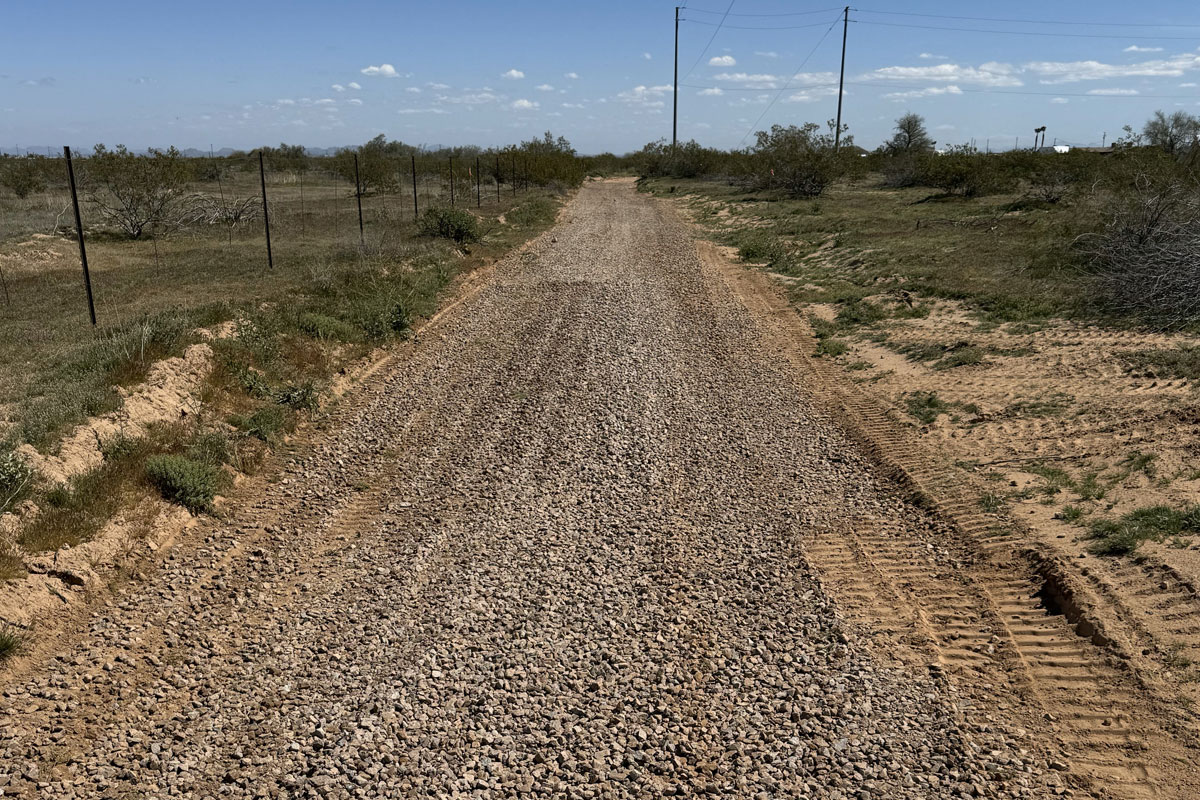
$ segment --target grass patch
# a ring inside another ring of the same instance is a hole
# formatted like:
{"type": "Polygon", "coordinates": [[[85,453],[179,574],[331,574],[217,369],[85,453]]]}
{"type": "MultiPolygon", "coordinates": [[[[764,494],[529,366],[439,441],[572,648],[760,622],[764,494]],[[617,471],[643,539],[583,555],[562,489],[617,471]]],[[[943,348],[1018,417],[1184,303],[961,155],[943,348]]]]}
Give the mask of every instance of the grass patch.
{"type": "Polygon", "coordinates": [[[1004,496],[996,493],[989,492],[982,495],[980,499],[980,506],[982,510],[988,513],[996,513],[1000,511],[1004,508],[1005,500],[1004,496]]]}
{"type": "Polygon", "coordinates": [[[946,370],[966,366],[973,366],[986,363],[984,350],[978,347],[967,346],[953,349],[938,361],[933,364],[933,368],[937,370],[946,370]]]}
{"type": "Polygon", "coordinates": [[[1161,542],[1169,538],[1179,537],[1186,533],[1200,533],[1200,506],[1181,510],[1162,505],[1139,508],[1116,519],[1096,520],[1091,525],[1087,538],[1093,541],[1088,550],[1097,555],[1126,555],[1134,552],[1145,541],[1161,542]]]}
{"type": "Polygon", "coordinates": [[[836,357],[844,354],[850,350],[849,345],[840,339],[828,338],[823,338],[819,340],[816,350],[817,354],[823,356],[836,357]]]}
{"type": "Polygon", "coordinates": [[[212,513],[215,497],[226,484],[225,475],[220,469],[210,464],[183,455],[163,454],[149,457],[145,463],[146,474],[152,484],[157,487],[164,498],[182,505],[194,513],[212,513]]]}
{"type": "Polygon", "coordinates": [[[6,512],[14,508],[30,494],[33,481],[33,472],[26,462],[13,451],[0,449],[0,513],[6,512]]]}
{"type": "Polygon", "coordinates": [[[1181,346],[1171,350],[1145,350],[1126,353],[1121,356],[1133,369],[1148,371],[1163,377],[1186,379],[1190,381],[1200,380],[1200,346],[1181,346]]]}
{"type": "Polygon", "coordinates": [[[11,625],[5,624],[0,627],[0,663],[19,652],[24,643],[24,635],[17,629],[11,625]]]}
{"type": "Polygon", "coordinates": [[[448,239],[460,244],[478,241],[480,236],[477,218],[469,212],[459,208],[433,207],[426,210],[419,219],[418,227],[422,235],[448,239]]]}
{"type": "Polygon", "coordinates": [[[1062,508],[1060,512],[1056,516],[1060,519],[1069,522],[1077,522],[1084,516],[1085,512],[1080,506],[1068,505],[1062,508]]]}
{"type": "Polygon", "coordinates": [[[927,425],[932,423],[942,414],[951,410],[952,406],[939,398],[935,392],[917,392],[906,395],[904,400],[906,409],[908,413],[922,423],[927,425]]]}

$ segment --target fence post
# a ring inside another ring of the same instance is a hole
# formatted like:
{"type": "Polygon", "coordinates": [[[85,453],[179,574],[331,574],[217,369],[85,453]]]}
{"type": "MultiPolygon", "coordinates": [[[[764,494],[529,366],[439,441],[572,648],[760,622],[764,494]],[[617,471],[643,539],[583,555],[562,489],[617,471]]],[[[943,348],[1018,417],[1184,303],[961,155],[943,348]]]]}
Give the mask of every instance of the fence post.
{"type": "Polygon", "coordinates": [[[418,197],[417,174],[415,160],[415,154],[410,154],[411,162],[413,185],[413,195],[414,221],[416,221],[419,216],[418,197]]]}
{"type": "Polygon", "coordinates": [[[359,173],[359,165],[358,154],[355,152],[354,157],[357,207],[358,213],[358,219],[360,230],[360,250],[365,249],[365,239],[361,198],[362,194],[359,173]]]}
{"type": "Polygon", "coordinates": [[[475,168],[477,188],[477,208],[481,208],[481,186],[480,163],[479,157],[477,155],[476,160],[475,168]]]}
{"type": "Polygon", "coordinates": [[[97,323],[89,269],[87,259],[76,185],[71,154],[69,146],[64,146],[64,154],[67,164],[69,180],[72,197],[75,221],[85,285],[91,324],[95,327],[97,323]]]}
{"type": "Polygon", "coordinates": [[[262,149],[260,149],[258,154],[259,158],[261,187],[264,218],[264,226],[267,250],[269,269],[273,269],[273,260],[269,224],[269,215],[267,195],[265,181],[265,169],[262,149]]]}
{"type": "Polygon", "coordinates": [[[454,178],[453,167],[453,159],[451,155],[449,158],[449,173],[450,195],[450,200],[452,208],[455,204],[454,178]]]}
{"type": "Polygon", "coordinates": [[[517,193],[517,178],[516,155],[515,150],[512,154],[512,180],[513,196],[515,197],[517,193]]]}

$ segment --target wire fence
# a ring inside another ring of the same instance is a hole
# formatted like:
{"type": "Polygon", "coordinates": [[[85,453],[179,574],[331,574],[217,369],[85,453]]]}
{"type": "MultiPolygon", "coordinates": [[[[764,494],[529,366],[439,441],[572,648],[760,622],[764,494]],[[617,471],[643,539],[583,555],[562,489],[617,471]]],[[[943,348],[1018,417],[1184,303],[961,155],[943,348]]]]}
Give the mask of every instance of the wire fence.
{"type": "Polygon", "coordinates": [[[65,147],[61,156],[0,157],[0,298],[11,309],[64,279],[64,246],[65,239],[76,239],[86,290],[76,295],[95,325],[106,321],[95,305],[126,306],[114,294],[114,274],[151,265],[156,276],[197,278],[197,274],[279,268],[302,269],[315,261],[397,254],[420,236],[419,220],[429,209],[457,208],[483,219],[501,214],[533,189],[559,189],[578,182],[582,172],[573,154],[527,152],[520,149],[450,153],[345,151],[333,156],[310,157],[294,149],[266,148],[248,153],[186,157],[174,151],[144,155],[100,150],[82,157],[65,147]]]}

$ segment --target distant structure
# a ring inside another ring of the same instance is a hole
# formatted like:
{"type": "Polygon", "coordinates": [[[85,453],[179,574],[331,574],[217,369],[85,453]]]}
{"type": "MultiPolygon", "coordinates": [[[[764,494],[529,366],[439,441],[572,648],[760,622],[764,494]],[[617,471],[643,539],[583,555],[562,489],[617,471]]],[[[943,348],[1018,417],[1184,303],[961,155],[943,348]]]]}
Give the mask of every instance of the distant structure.
{"type": "MultiPolygon", "coordinates": [[[[1051,146],[1044,146],[1037,148],[1036,152],[1044,154],[1064,154],[1068,153],[1073,149],[1067,145],[1053,145],[1051,146]]],[[[1080,150],[1085,148],[1076,148],[1080,150]]]]}

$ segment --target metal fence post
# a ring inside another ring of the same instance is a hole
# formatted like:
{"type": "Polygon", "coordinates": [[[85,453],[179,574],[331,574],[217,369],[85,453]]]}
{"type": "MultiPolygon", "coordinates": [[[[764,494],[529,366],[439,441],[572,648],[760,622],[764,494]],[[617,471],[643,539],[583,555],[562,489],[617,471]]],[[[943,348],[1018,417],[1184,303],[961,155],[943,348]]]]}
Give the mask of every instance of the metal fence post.
{"type": "Polygon", "coordinates": [[[269,269],[273,269],[273,259],[270,234],[268,202],[265,181],[265,171],[263,153],[260,148],[258,155],[259,159],[261,188],[264,217],[264,225],[269,269]]]}
{"type": "Polygon", "coordinates": [[[515,150],[512,154],[512,182],[513,196],[515,197],[517,193],[517,178],[516,155],[515,150]]]}
{"type": "Polygon", "coordinates": [[[481,186],[480,163],[478,155],[476,158],[475,168],[477,188],[477,208],[481,208],[481,186]]]}
{"type": "Polygon", "coordinates": [[[450,200],[452,208],[455,204],[454,178],[453,167],[453,159],[451,155],[449,158],[449,174],[450,196],[450,200]]]}
{"type": "Polygon", "coordinates": [[[498,153],[495,160],[495,177],[497,203],[499,203],[501,199],[501,182],[500,161],[498,153]]]}
{"type": "Polygon", "coordinates": [[[413,186],[413,195],[414,221],[418,218],[419,214],[418,201],[418,197],[417,174],[415,160],[415,154],[410,154],[411,162],[413,186]]]}
{"type": "Polygon", "coordinates": [[[73,206],[82,267],[83,272],[91,324],[96,327],[97,322],[94,304],[94,300],[87,259],[76,185],[71,154],[69,146],[64,146],[64,153],[67,164],[70,187],[72,195],[73,206]]]}
{"type": "Polygon", "coordinates": [[[354,153],[354,158],[356,189],[356,196],[360,234],[360,249],[365,249],[365,239],[361,199],[362,195],[359,173],[359,165],[358,154],[354,153]]]}

